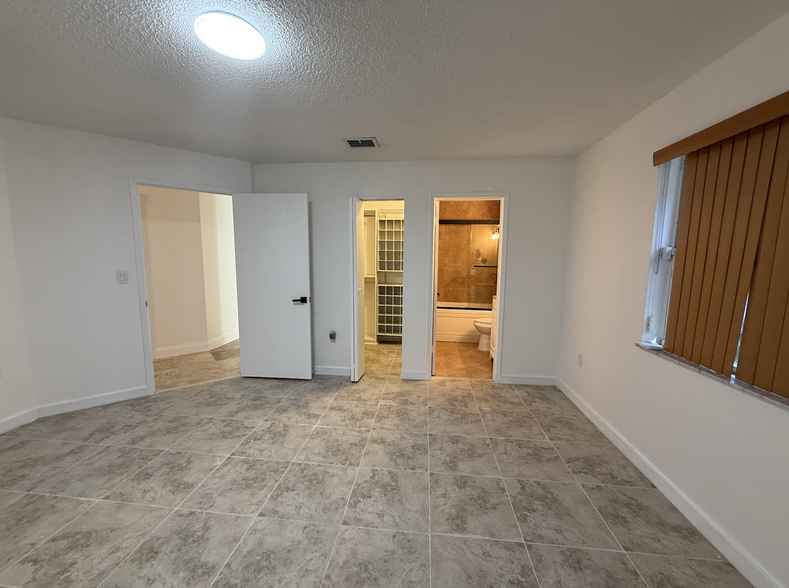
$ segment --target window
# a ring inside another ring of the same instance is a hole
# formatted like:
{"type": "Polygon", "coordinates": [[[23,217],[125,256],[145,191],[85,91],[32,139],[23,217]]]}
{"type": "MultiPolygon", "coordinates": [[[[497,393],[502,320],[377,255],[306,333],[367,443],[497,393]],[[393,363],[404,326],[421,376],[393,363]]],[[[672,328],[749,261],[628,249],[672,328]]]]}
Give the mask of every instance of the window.
{"type": "Polygon", "coordinates": [[[789,399],[789,118],[789,92],[661,151],[660,188],[657,204],[643,336],[643,341],[727,377],[789,399]],[[759,122],[776,113],[776,99],[784,115],[759,122]],[[676,155],[677,149],[685,154],[665,160],[666,152],[676,155]],[[754,118],[754,111],[766,106],[766,111],[754,118]]]}

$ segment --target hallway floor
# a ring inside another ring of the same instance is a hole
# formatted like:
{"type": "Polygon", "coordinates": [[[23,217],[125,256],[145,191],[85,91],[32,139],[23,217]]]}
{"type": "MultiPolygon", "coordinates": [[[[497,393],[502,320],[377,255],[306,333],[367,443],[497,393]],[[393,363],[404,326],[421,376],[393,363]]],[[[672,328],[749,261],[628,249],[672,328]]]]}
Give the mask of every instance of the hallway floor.
{"type": "Polygon", "coordinates": [[[436,352],[436,376],[449,377],[464,377],[474,379],[492,379],[493,363],[490,357],[489,351],[482,351],[478,349],[478,343],[443,342],[438,341],[436,352]]]}
{"type": "Polygon", "coordinates": [[[395,587],[622,588],[737,588],[750,586],[721,555],[556,387],[499,385],[487,380],[460,378],[401,381],[399,346],[368,347],[368,373],[358,384],[341,377],[318,376],[309,381],[232,378],[38,420],[0,436],[0,587],[238,587],[289,586],[375,588],[395,587]]]}
{"type": "Polygon", "coordinates": [[[188,386],[236,376],[240,376],[239,361],[239,341],[236,340],[210,351],[153,360],[156,392],[188,386]]]}

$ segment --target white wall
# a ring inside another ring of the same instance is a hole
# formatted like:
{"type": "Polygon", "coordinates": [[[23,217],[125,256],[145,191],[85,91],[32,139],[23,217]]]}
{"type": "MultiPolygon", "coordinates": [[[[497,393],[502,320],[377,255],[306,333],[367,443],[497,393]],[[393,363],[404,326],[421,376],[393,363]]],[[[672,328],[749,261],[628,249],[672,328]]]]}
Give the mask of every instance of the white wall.
{"type": "Polygon", "coordinates": [[[199,199],[205,305],[207,348],[212,349],[234,340],[238,338],[238,317],[232,199],[230,195],[199,193],[199,199]]]}
{"type": "Polygon", "coordinates": [[[559,370],[562,387],[592,410],[665,477],[675,499],[682,493],[699,511],[692,516],[710,530],[718,545],[757,586],[789,586],[789,455],[789,412],[636,348],[633,343],[641,337],[653,221],[658,185],[658,170],[651,165],[653,151],[789,89],[789,14],[780,19],[651,106],[578,158],[572,212],[564,316],[564,329],[559,370]],[[740,549],[738,554],[719,540],[722,536],[740,549]],[[584,353],[583,368],[576,367],[577,353],[584,353]]]}
{"type": "Polygon", "coordinates": [[[518,228],[508,233],[507,304],[503,325],[502,375],[514,378],[545,378],[551,382],[556,373],[560,331],[572,171],[572,160],[549,159],[537,160],[449,161],[376,163],[285,164],[255,166],[255,192],[307,192],[310,204],[315,368],[350,368],[350,311],[351,281],[349,198],[405,200],[403,373],[411,378],[428,377],[431,310],[429,287],[432,246],[432,192],[510,192],[509,226],[518,228]],[[332,345],[327,334],[336,329],[339,341],[332,345]]]}
{"type": "Polygon", "coordinates": [[[132,182],[173,185],[210,192],[250,191],[251,165],[244,162],[8,119],[0,117],[0,243],[2,282],[0,385],[0,429],[5,430],[36,416],[35,406],[54,411],[102,401],[100,395],[115,394],[114,398],[145,393],[147,385],[135,260],[135,241],[132,217],[133,198],[138,198],[132,182]],[[130,284],[117,285],[115,270],[129,270],[130,284]],[[15,264],[19,280],[5,280],[7,275],[13,276],[15,264]],[[7,231],[8,207],[12,231],[7,231]]]}
{"type": "Polygon", "coordinates": [[[201,195],[194,191],[178,190],[144,186],[139,188],[145,258],[145,269],[151,339],[155,358],[205,351],[207,340],[206,284],[209,276],[204,276],[204,263],[201,215],[201,195]]]}

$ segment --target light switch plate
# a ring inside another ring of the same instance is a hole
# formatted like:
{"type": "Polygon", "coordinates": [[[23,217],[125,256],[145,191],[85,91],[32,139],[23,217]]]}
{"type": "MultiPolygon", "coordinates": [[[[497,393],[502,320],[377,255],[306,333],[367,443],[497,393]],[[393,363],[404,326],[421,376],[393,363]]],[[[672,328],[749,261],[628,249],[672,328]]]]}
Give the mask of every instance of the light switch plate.
{"type": "Polygon", "coordinates": [[[128,284],[128,271],[118,271],[116,272],[117,282],[119,284],[128,284]]]}

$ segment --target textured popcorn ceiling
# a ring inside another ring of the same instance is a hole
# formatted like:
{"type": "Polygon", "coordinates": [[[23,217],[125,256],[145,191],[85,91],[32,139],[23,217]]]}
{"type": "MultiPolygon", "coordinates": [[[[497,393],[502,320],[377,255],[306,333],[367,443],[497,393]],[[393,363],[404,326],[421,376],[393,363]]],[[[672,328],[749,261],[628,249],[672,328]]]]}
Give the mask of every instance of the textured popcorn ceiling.
{"type": "Polygon", "coordinates": [[[285,162],[533,157],[577,154],[789,9],[787,0],[274,0],[1,0],[0,5],[0,115],[258,162],[285,162]],[[263,59],[242,63],[217,54],[200,44],[192,31],[193,18],[210,9],[226,10],[246,18],[261,30],[269,48],[263,59]],[[352,151],[342,144],[342,137],[377,135],[382,149],[352,151]]]}

